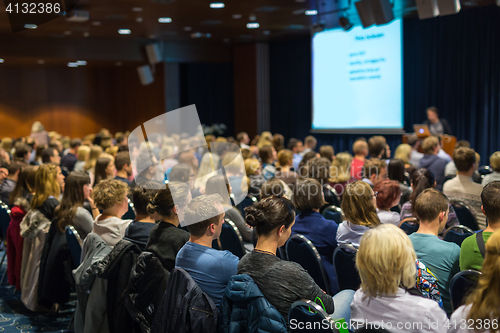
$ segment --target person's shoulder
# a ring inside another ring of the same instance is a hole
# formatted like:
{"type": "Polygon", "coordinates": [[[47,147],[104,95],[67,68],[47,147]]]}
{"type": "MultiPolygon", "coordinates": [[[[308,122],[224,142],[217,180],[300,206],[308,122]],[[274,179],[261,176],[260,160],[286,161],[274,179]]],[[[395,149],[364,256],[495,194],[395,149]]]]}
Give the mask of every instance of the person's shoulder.
{"type": "Polygon", "coordinates": [[[474,234],[470,236],[466,238],[465,238],[461,245],[461,249],[468,249],[474,246],[475,243],[476,245],[476,235],[474,234]]]}

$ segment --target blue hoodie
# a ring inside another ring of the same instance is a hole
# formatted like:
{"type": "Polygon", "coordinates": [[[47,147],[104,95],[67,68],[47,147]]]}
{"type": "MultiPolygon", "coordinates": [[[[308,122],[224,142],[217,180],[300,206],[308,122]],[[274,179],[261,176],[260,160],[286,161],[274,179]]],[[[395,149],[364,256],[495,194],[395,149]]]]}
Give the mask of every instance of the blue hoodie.
{"type": "Polygon", "coordinates": [[[444,179],[445,168],[448,161],[441,158],[436,155],[424,155],[424,157],[420,160],[419,164],[419,168],[426,168],[434,174],[436,182],[436,187],[438,190],[442,190],[443,183],[444,179]]]}

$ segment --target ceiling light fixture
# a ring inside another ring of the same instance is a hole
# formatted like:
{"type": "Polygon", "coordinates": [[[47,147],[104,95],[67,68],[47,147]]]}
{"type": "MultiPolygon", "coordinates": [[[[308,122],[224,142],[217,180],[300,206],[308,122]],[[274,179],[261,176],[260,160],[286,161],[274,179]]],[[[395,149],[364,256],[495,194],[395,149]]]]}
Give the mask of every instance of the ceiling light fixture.
{"type": "Polygon", "coordinates": [[[248,29],[256,29],[260,27],[259,23],[255,22],[251,22],[253,23],[248,23],[247,26],[248,29]]]}
{"type": "Polygon", "coordinates": [[[87,65],[87,62],[83,60],[77,60],[76,62],[78,66],[83,66],[87,65]]]}
{"type": "Polygon", "coordinates": [[[143,8],[141,7],[134,7],[133,6],[132,11],[137,12],[142,12],[143,10],[143,8]]]}
{"type": "Polygon", "coordinates": [[[4,59],[0,58],[0,63],[4,63],[4,59]]]}
{"type": "Polygon", "coordinates": [[[27,29],[37,29],[37,25],[35,24],[24,24],[24,28],[27,29]]]}
{"type": "Polygon", "coordinates": [[[78,67],[78,63],[74,62],[68,62],[67,66],[70,67],[74,68],[77,67],[78,67]]]}
{"type": "Polygon", "coordinates": [[[215,2],[210,4],[210,8],[216,9],[220,9],[225,7],[225,4],[221,2],[215,2]]]}
{"type": "Polygon", "coordinates": [[[171,23],[172,21],[173,20],[169,17],[160,17],[159,19],[158,17],[158,22],[161,23],[171,23]]]}
{"type": "Polygon", "coordinates": [[[306,10],[305,13],[305,15],[312,16],[317,15],[318,13],[318,11],[316,10],[306,10]]]}
{"type": "Polygon", "coordinates": [[[236,14],[232,15],[232,18],[235,19],[241,19],[242,17],[242,15],[240,14],[236,14]]]}
{"type": "Polygon", "coordinates": [[[141,23],[143,22],[143,18],[141,17],[137,17],[136,20],[136,22],[141,23]]]}
{"type": "Polygon", "coordinates": [[[119,34],[126,35],[131,34],[131,30],[129,29],[119,29],[118,32],[119,34]]]}

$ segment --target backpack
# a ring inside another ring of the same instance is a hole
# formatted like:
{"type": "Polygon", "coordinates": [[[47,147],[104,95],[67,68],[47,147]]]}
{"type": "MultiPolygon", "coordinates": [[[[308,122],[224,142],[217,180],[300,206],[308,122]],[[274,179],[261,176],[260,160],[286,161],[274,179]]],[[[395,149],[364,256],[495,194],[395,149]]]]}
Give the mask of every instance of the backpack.
{"type": "Polygon", "coordinates": [[[421,293],[423,297],[431,299],[437,302],[442,309],[443,307],[443,303],[441,295],[438,288],[437,282],[438,280],[435,276],[422,262],[417,259],[416,262],[416,267],[417,271],[416,276],[416,284],[418,289],[421,293]]]}

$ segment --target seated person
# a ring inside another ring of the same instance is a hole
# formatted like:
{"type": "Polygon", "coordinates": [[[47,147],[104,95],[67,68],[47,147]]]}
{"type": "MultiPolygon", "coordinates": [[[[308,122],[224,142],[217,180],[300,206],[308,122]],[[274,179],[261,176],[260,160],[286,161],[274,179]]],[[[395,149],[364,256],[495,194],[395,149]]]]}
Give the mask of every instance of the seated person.
{"type": "Polygon", "coordinates": [[[387,165],[385,161],[377,158],[372,158],[365,161],[364,168],[364,177],[362,181],[367,183],[372,188],[387,178],[387,165]]]}
{"type": "Polygon", "coordinates": [[[376,195],[368,184],[362,181],[357,181],[348,185],[344,194],[341,207],[346,220],[341,223],[337,231],[336,241],[340,244],[351,244],[356,247],[358,247],[361,238],[364,233],[371,228],[378,226],[381,223],[376,210],[376,195]]]}
{"type": "Polygon", "coordinates": [[[401,190],[401,197],[399,202],[401,205],[409,201],[410,196],[412,192],[412,190],[408,183],[409,179],[407,180],[405,173],[406,173],[405,164],[403,160],[399,159],[392,159],[388,165],[388,177],[390,180],[397,181],[401,190]]]}
{"type": "Polygon", "coordinates": [[[293,152],[288,149],[283,149],[278,153],[277,158],[278,158],[277,173],[275,174],[275,178],[282,180],[292,189],[299,178],[299,176],[293,169],[293,152]]]}
{"type": "Polygon", "coordinates": [[[116,172],[117,170],[115,179],[119,180],[126,183],[128,186],[132,187],[135,185],[129,179],[129,178],[132,174],[132,167],[129,152],[120,152],[116,154],[115,162],[116,172]]]}
{"type": "Polygon", "coordinates": [[[402,328],[397,330],[398,324],[412,323],[404,326],[404,332],[446,332],[448,318],[437,302],[433,300],[411,294],[408,290],[415,287],[416,265],[416,255],[411,242],[406,234],[400,229],[393,225],[385,224],[369,230],[363,235],[356,258],[356,266],[361,279],[361,287],[356,291],[351,307],[351,321],[353,325],[352,330],[368,323],[379,324],[384,323],[384,327],[388,328],[390,322],[393,328],[392,332],[403,332],[402,328]],[[429,322],[435,323],[435,327],[429,327],[429,322]]]}
{"type": "Polygon", "coordinates": [[[490,157],[490,166],[493,170],[494,171],[490,174],[486,175],[485,176],[482,181],[481,184],[483,187],[487,184],[492,181],[500,181],[500,151],[498,151],[493,153],[490,157]]]}
{"type": "Polygon", "coordinates": [[[463,270],[470,270],[468,269],[480,270],[485,256],[482,254],[477,242],[477,237],[482,237],[485,244],[491,235],[500,228],[500,181],[495,181],[487,184],[483,189],[481,194],[482,206],[481,208],[488,221],[488,225],[485,230],[477,234],[470,236],[464,240],[461,246],[460,259],[460,269],[463,270]]]}
{"type": "Polygon", "coordinates": [[[368,145],[365,139],[358,139],[353,143],[352,149],[354,154],[354,158],[352,159],[351,168],[350,172],[352,177],[356,180],[361,180],[363,176],[363,169],[366,158],[368,155],[368,145]]]}
{"type": "Polygon", "coordinates": [[[308,174],[307,178],[315,179],[322,185],[323,189],[324,198],[327,205],[334,205],[339,206],[339,200],[338,193],[336,193],[329,183],[330,172],[331,162],[326,158],[321,157],[317,157],[310,160],[307,170],[308,174]]]}
{"type": "Polygon", "coordinates": [[[498,303],[498,297],[500,290],[500,281],[497,276],[500,276],[500,231],[496,230],[489,238],[485,246],[486,252],[484,261],[479,278],[478,284],[466,298],[465,303],[453,312],[450,319],[450,323],[462,323],[466,322],[472,325],[452,325],[448,331],[450,333],[483,332],[497,332],[496,329],[484,329],[487,322],[492,328],[491,323],[498,323],[498,318],[500,318],[500,307],[498,303]]]}
{"type": "Polygon", "coordinates": [[[121,218],[128,210],[128,200],[127,195],[128,189],[128,185],[123,182],[113,179],[103,179],[93,188],[93,198],[96,208],[102,210],[102,214],[95,219],[93,227],[93,233],[99,235],[108,246],[113,247],[123,238],[126,230],[132,220],[122,220],[121,218]]]}
{"type": "Polygon", "coordinates": [[[262,200],[263,199],[273,195],[286,197],[287,199],[291,199],[293,195],[293,191],[281,180],[276,178],[272,178],[264,183],[261,188],[260,196],[262,200]]]}
{"type": "Polygon", "coordinates": [[[280,312],[287,322],[290,306],[296,301],[304,299],[315,301],[319,298],[327,313],[333,313],[331,318],[344,318],[348,323],[350,316],[350,304],[352,300],[353,290],[345,290],[332,297],[323,292],[313,279],[299,264],[289,261],[283,261],[276,256],[277,248],[283,246],[288,239],[295,221],[294,205],[288,199],[271,196],[260,201],[249,207],[245,208],[246,214],[246,223],[255,228],[258,239],[255,249],[243,257],[238,265],[238,274],[248,274],[255,282],[266,299],[280,312]]]}
{"type": "Polygon", "coordinates": [[[450,316],[451,310],[449,284],[453,276],[460,271],[459,266],[460,247],[454,243],[444,241],[438,238],[438,234],[444,229],[448,218],[449,208],[449,204],[448,200],[444,194],[434,189],[426,189],[417,198],[414,209],[420,221],[418,231],[409,236],[413,244],[417,257],[436,277],[438,286],[443,302],[444,309],[450,316]]]}
{"type": "MultiPolygon", "coordinates": [[[[418,170],[413,173],[411,183],[412,189],[412,193],[410,196],[410,201],[402,205],[400,217],[401,221],[410,218],[417,218],[413,208],[415,204],[416,199],[421,192],[428,188],[435,188],[436,184],[434,176],[429,170],[424,168],[418,170]]],[[[450,203],[449,208],[448,220],[446,224],[445,229],[455,225],[460,225],[452,205],[450,203]]]]}
{"type": "Polygon", "coordinates": [[[246,175],[247,175],[248,194],[256,198],[260,197],[260,191],[262,186],[266,180],[261,173],[261,167],[260,163],[257,159],[253,158],[247,158],[244,162],[246,175]]]}
{"type": "Polygon", "coordinates": [[[400,217],[399,213],[391,211],[390,209],[398,205],[400,201],[401,195],[401,190],[398,182],[394,181],[386,180],[379,183],[375,186],[374,191],[376,195],[376,200],[377,214],[382,224],[387,223],[393,224],[398,227],[400,222],[400,217]]]}
{"type": "Polygon", "coordinates": [[[370,154],[370,158],[375,158],[384,160],[390,158],[390,151],[385,137],[378,135],[369,138],[368,143],[368,150],[370,154]]]}
{"type": "Polygon", "coordinates": [[[459,148],[454,151],[453,161],[454,160],[458,173],[456,177],[446,182],[443,187],[443,193],[447,195],[450,199],[456,199],[462,201],[469,206],[477,220],[480,229],[484,229],[486,226],[486,219],[481,210],[481,198],[482,186],[472,181],[472,175],[475,170],[475,164],[476,158],[474,150],[467,148],[459,148]]]}
{"type": "MultiPolygon", "coordinates": [[[[445,168],[445,176],[452,176],[452,177],[456,176],[457,172],[457,170],[455,164],[453,160],[450,160],[447,164],[445,168]]],[[[464,140],[461,140],[457,142],[454,149],[456,150],[457,149],[462,147],[466,148],[470,148],[470,144],[468,141],[464,140]]]]}
{"type": "Polygon", "coordinates": [[[439,157],[438,154],[440,150],[439,142],[438,138],[434,136],[430,136],[423,141],[422,148],[424,152],[424,157],[420,160],[419,164],[419,168],[425,168],[433,173],[437,184],[436,188],[440,190],[443,188],[444,174],[445,167],[448,161],[439,157]]]}
{"type": "Polygon", "coordinates": [[[125,239],[126,239],[138,245],[143,250],[144,250],[149,239],[150,233],[154,226],[157,219],[155,214],[150,214],[148,211],[148,206],[158,192],[158,183],[151,181],[147,181],[138,184],[132,190],[132,200],[136,214],[135,220],[131,222],[125,232],[125,239]]]}
{"type": "Polygon", "coordinates": [[[261,160],[262,166],[262,174],[265,179],[268,180],[274,177],[276,173],[276,168],[274,164],[276,160],[277,156],[276,157],[276,152],[273,146],[269,145],[266,145],[259,148],[259,156],[261,160]]]}
{"type": "Polygon", "coordinates": [[[146,246],[146,251],[153,252],[160,260],[164,268],[170,272],[175,266],[176,257],[179,251],[189,239],[190,235],[188,232],[179,228],[180,222],[184,220],[184,210],[186,206],[191,200],[191,192],[188,184],[179,182],[170,182],[165,188],[158,191],[153,200],[151,200],[148,206],[148,213],[151,215],[155,214],[159,221],[152,229],[149,236],[149,240],[146,246]]]}
{"type": "Polygon", "coordinates": [[[188,229],[191,235],[188,242],[180,249],[176,259],[175,266],[182,268],[196,281],[199,286],[214,302],[217,307],[219,307],[224,293],[224,290],[230,278],[237,273],[237,266],[240,259],[228,251],[220,251],[212,248],[212,242],[220,236],[224,220],[224,210],[221,197],[217,194],[199,196],[190,201],[185,210],[185,221],[188,229]]]}
{"type": "MultiPolygon", "coordinates": [[[[332,163],[330,170],[330,175],[329,182],[330,186],[334,188],[338,195],[342,198],[345,191],[346,186],[351,183],[355,181],[355,179],[351,178],[351,174],[350,167],[352,163],[353,158],[349,153],[343,152],[345,153],[338,153],[332,163]]],[[[362,173],[362,166],[361,171],[362,173]]]]}
{"type": "Polygon", "coordinates": [[[323,206],[324,202],[323,194],[321,190],[321,185],[315,179],[304,179],[298,181],[294,189],[293,202],[295,207],[302,212],[296,217],[294,225],[292,229],[292,234],[299,234],[303,235],[312,242],[320,254],[322,263],[330,282],[332,293],[338,292],[338,287],[332,261],[334,251],[337,246],[336,237],[338,226],[335,221],[325,219],[318,211],[323,206]]]}

